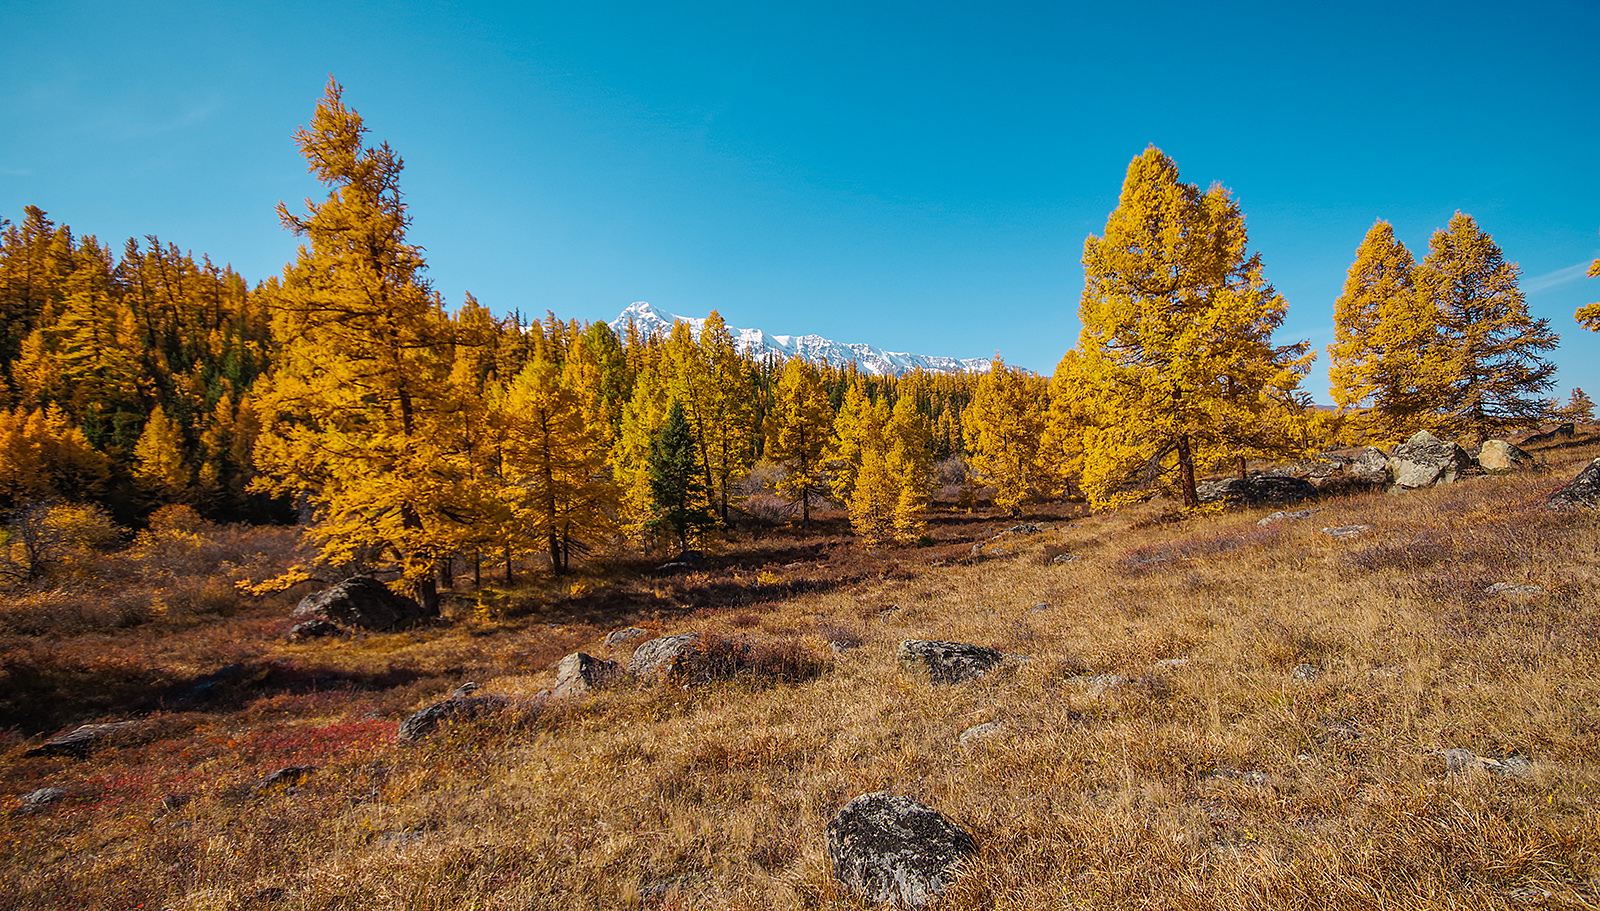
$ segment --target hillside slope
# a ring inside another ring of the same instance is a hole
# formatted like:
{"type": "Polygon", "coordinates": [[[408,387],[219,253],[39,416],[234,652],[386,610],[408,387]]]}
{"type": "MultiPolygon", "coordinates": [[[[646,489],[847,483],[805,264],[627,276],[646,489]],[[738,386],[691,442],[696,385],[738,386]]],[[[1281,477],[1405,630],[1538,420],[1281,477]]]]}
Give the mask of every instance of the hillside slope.
{"type": "MultiPolygon", "coordinates": [[[[1594,908],[1600,900],[1600,538],[1594,513],[1547,511],[1542,499],[1595,451],[1552,450],[1550,472],[1479,478],[1401,496],[1363,495],[1323,502],[1311,517],[1259,526],[1264,510],[1177,519],[1157,506],[1065,521],[970,548],[1002,525],[966,526],[937,547],[868,554],[838,537],[774,548],[766,559],[625,584],[590,578],[539,614],[471,618],[426,631],[297,644],[279,642],[285,603],[147,632],[5,639],[9,687],[40,686],[53,674],[114,681],[141,670],[170,685],[140,738],[78,758],[24,756],[42,737],[13,736],[0,764],[6,794],[60,786],[61,800],[3,818],[0,904],[20,907],[309,908],[857,908],[832,880],[822,829],[857,794],[887,789],[937,808],[975,836],[979,848],[942,901],[945,908],[1594,908]],[[622,660],[629,647],[605,648],[604,633],[632,623],[659,633],[707,631],[753,647],[746,674],[707,685],[612,686],[578,700],[542,701],[556,658],[579,649],[622,660]],[[979,643],[1019,656],[979,681],[938,687],[895,666],[895,644],[908,637],[979,643]],[[395,741],[398,721],[470,678],[507,705],[413,744],[395,741]],[[194,678],[236,658],[247,669],[195,697],[194,678]],[[1497,582],[1538,586],[1499,595],[1497,582]],[[1321,529],[1369,526],[1345,538],[1321,529]],[[282,767],[309,770],[269,782],[282,767]]],[[[59,680],[58,698],[88,698],[59,680]]]]}

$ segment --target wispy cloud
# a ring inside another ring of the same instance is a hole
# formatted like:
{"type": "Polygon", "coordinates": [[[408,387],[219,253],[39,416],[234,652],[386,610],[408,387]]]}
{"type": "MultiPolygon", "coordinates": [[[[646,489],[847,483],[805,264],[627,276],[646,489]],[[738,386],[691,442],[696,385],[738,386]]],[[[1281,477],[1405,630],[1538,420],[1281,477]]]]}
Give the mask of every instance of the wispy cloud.
{"type": "Polygon", "coordinates": [[[1586,276],[1590,261],[1586,260],[1577,264],[1549,272],[1526,280],[1523,286],[1526,293],[1535,293],[1559,286],[1586,276]]]}
{"type": "Polygon", "coordinates": [[[27,177],[32,175],[32,171],[29,169],[8,168],[0,167],[0,177],[27,177]]]}
{"type": "Polygon", "coordinates": [[[213,94],[206,98],[192,103],[175,115],[159,118],[137,119],[130,117],[114,127],[123,139],[145,138],[184,129],[205,122],[223,108],[224,100],[219,94],[213,94]]]}

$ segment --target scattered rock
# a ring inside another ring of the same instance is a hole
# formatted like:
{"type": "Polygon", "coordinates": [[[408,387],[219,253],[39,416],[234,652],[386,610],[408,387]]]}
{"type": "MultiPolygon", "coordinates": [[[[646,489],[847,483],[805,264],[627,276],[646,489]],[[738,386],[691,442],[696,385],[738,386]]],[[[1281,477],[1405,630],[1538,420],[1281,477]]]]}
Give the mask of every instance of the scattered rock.
{"type": "Polygon", "coordinates": [[[1533,463],[1532,455],[1505,440],[1489,440],[1484,443],[1476,455],[1477,464],[1484,470],[1491,472],[1506,472],[1525,467],[1533,463]]]}
{"type": "Polygon", "coordinates": [[[687,633],[653,639],[641,644],[634,652],[627,666],[627,673],[646,682],[661,681],[672,675],[687,655],[700,645],[704,635],[699,633],[687,633]]]}
{"type": "Polygon", "coordinates": [[[1165,670],[1179,669],[1188,666],[1191,662],[1191,658],[1175,657],[1173,658],[1161,659],[1152,664],[1151,669],[1158,672],[1165,670]]]}
{"type": "Polygon", "coordinates": [[[1426,431],[1419,431],[1404,443],[1397,447],[1389,461],[1388,468],[1393,490],[1413,489],[1454,482],[1471,464],[1470,458],[1461,447],[1452,442],[1441,441],[1426,431]]]}
{"type": "Polygon", "coordinates": [[[468,695],[477,689],[477,684],[467,684],[460,687],[447,698],[417,711],[403,721],[398,729],[398,739],[404,742],[416,741],[432,734],[446,723],[473,718],[501,708],[506,704],[506,699],[496,696],[474,696],[468,695]]]}
{"type": "Polygon", "coordinates": [[[955,865],[978,850],[972,837],[937,812],[906,797],[878,793],[859,796],[848,803],[826,827],[826,843],[835,878],[870,904],[893,903],[906,908],[921,908],[935,901],[953,881],[955,865]]]}
{"type": "Polygon", "coordinates": [[[924,640],[904,640],[899,644],[897,659],[903,670],[924,673],[934,684],[952,684],[982,677],[1002,661],[1003,654],[992,648],[970,644],[924,640]]]}
{"type": "Polygon", "coordinates": [[[1363,524],[1348,526],[1321,528],[1321,533],[1337,539],[1351,538],[1362,535],[1372,530],[1372,526],[1363,524]]]}
{"type": "Polygon", "coordinates": [[[1304,519],[1309,517],[1319,510],[1285,511],[1274,512],[1257,521],[1258,526],[1268,526],[1283,521],[1304,519]]]}
{"type": "Polygon", "coordinates": [[[1081,559],[1081,556],[1077,554],[1060,554],[1051,559],[1052,564],[1060,565],[1070,563],[1081,559]]]}
{"type": "Polygon", "coordinates": [[[1577,429],[1573,423],[1563,423],[1546,432],[1539,432],[1522,435],[1514,435],[1515,442],[1522,446],[1535,446],[1574,438],[1577,429]]]}
{"type": "Polygon", "coordinates": [[[631,627],[615,630],[607,634],[602,644],[607,648],[615,648],[650,638],[653,634],[647,630],[637,627],[631,627]]]}
{"type": "Polygon", "coordinates": [[[290,629],[287,638],[293,641],[299,641],[341,635],[344,631],[332,622],[319,618],[313,618],[298,622],[290,629]]]}
{"type": "Polygon", "coordinates": [[[1226,766],[1219,767],[1200,777],[1204,780],[1238,781],[1254,787],[1264,787],[1270,783],[1270,777],[1267,773],[1257,770],[1242,770],[1226,766]]]}
{"type": "Polygon", "coordinates": [[[963,746],[968,746],[974,741],[990,738],[1004,732],[1006,726],[1001,722],[987,722],[970,727],[959,736],[959,743],[963,746]]]}
{"type": "Polygon", "coordinates": [[[1529,597],[1545,595],[1546,589],[1536,584],[1524,583],[1498,582],[1485,589],[1485,594],[1510,597],[1529,597]]]}
{"type": "Polygon", "coordinates": [[[619,671],[617,662],[595,658],[582,652],[565,656],[557,665],[557,682],[552,694],[556,697],[583,696],[603,685],[619,671]]]}
{"type": "Polygon", "coordinates": [[[126,721],[109,723],[85,724],[67,733],[58,736],[26,752],[25,756],[69,756],[82,759],[95,749],[134,742],[148,730],[146,724],[138,721],[126,721]]]}
{"type": "Polygon", "coordinates": [[[1291,673],[1292,680],[1309,682],[1322,677],[1323,671],[1319,666],[1309,663],[1303,663],[1296,666],[1291,673]]]}
{"type": "Polygon", "coordinates": [[[1547,506],[1554,509],[1560,509],[1580,506],[1593,507],[1600,503],[1600,458],[1596,458],[1588,465],[1571,481],[1551,494],[1547,500],[1547,506]]]}
{"type": "Polygon", "coordinates": [[[317,769],[313,766],[292,766],[281,768],[262,778],[253,787],[253,791],[259,793],[277,789],[287,790],[297,786],[317,769]]]}
{"type": "Polygon", "coordinates": [[[686,571],[704,562],[704,554],[697,550],[685,550],[672,560],[657,567],[656,572],[668,574],[686,571]]]}
{"type": "Polygon", "coordinates": [[[414,600],[394,593],[379,580],[365,576],[357,576],[305,597],[294,610],[292,617],[299,621],[291,635],[296,638],[326,634],[324,626],[306,621],[321,621],[337,630],[352,629],[385,632],[411,627],[437,618],[437,612],[426,610],[414,600]]]}
{"type": "Polygon", "coordinates": [[[48,806],[59,802],[67,797],[69,792],[65,788],[55,787],[44,787],[32,791],[21,796],[16,810],[20,813],[33,813],[41,810],[48,806]]]}
{"type": "Polygon", "coordinates": [[[1047,602],[1041,602],[1033,605],[1030,609],[1031,612],[1045,612],[1052,609],[1052,605],[1047,602]]]}
{"type": "Polygon", "coordinates": [[[1222,502],[1229,505],[1252,506],[1295,503],[1317,496],[1317,489],[1305,479],[1289,476],[1257,474],[1247,478],[1232,477],[1198,484],[1196,490],[1198,501],[1203,504],[1222,502]]]}
{"type": "Polygon", "coordinates": [[[1519,757],[1508,757],[1497,759],[1477,755],[1473,751],[1462,748],[1451,748],[1435,752],[1445,761],[1447,774],[1454,776],[1482,772],[1505,777],[1529,778],[1532,774],[1532,763],[1527,759],[1519,757]]]}
{"type": "Polygon", "coordinates": [[[1377,447],[1367,446],[1357,453],[1346,470],[1346,475],[1355,481],[1373,484],[1384,484],[1388,482],[1388,466],[1390,455],[1377,447]]]}

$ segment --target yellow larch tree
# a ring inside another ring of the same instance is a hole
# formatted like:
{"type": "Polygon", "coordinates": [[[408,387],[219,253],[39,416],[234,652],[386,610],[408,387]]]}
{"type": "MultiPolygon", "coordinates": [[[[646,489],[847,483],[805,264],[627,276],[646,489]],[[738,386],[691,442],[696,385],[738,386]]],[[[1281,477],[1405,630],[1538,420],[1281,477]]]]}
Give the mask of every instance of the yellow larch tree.
{"type": "Polygon", "coordinates": [[[977,384],[972,401],[963,413],[969,458],[969,470],[977,481],[996,488],[992,503],[1013,516],[1019,515],[1022,506],[1039,500],[1049,492],[1051,485],[1041,446],[1048,405],[1046,383],[1040,378],[1018,368],[1008,367],[998,356],[977,384]]]}
{"type": "Polygon", "coordinates": [[[1197,506],[1196,469],[1235,462],[1245,452],[1258,453],[1276,442],[1260,436],[1262,414],[1277,397],[1292,396],[1309,360],[1305,344],[1275,346],[1271,335],[1283,320],[1288,304],[1264,278],[1260,256],[1248,253],[1244,215],[1225,187],[1215,186],[1205,192],[1181,181],[1173,161],[1152,145],[1130,163],[1117,208],[1110,214],[1103,236],[1088,236],[1084,249],[1085,284],[1080,311],[1081,374],[1094,393],[1089,401],[1082,485],[1092,501],[1103,506],[1130,487],[1173,469],[1183,504],[1197,506]]]}
{"type": "Polygon", "coordinates": [[[809,525],[812,499],[827,492],[827,480],[824,470],[824,457],[830,437],[833,413],[817,369],[804,359],[794,358],[786,361],[779,381],[772,413],[769,418],[771,430],[765,456],[783,468],[784,474],[778,485],[779,492],[801,506],[802,527],[809,525]]]}
{"type": "Polygon", "coordinates": [[[1413,257],[1386,221],[1379,220],[1369,229],[1350,268],[1334,314],[1335,341],[1329,346],[1331,398],[1341,414],[1348,415],[1356,438],[1401,439],[1422,428],[1439,404],[1444,370],[1437,312],[1415,289],[1413,257]]]}
{"type": "Polygon", "coordinates": [[[189,466],[182,432],[175,422],[169,420],[163,407],[158,405],[151,413],[134,448],[136,465],[134,473],[136,480],[149,495],[166,502],[176,502],[184,498],[190,491],[193,472],[189,466]]]}
{"type": "Polygon", "coordinates": [[[933,482],[931,443],[931,433],[927,417],[918,406],[918,389],[914,383],[902,388],[900,397],[894,405],[885,432],[887,440],[886,465],[888,472],[898,489],[893,515],[893,532],[895,540],[904,543],[911,543],[919,539],[925,532],[933,482]]]}
{"type": "MultiPolygon", "coordinates": [[[[1581,326],[1592,331],[1600,331],[1600,301],[1580,307],[1573,316],[1581,326]]],[[[1593,278],[1600,277],[1600,258],[1595,258],[1588,267],[1587,276],[1593,278]]]]}
{"type": "Polygon", "coordinates": [[[833,420],[832,432],[823,458],[831,477],[830,486],[833,497],[842,503],[849,503],[854,492],[857,471],[862,459],[861,452],[863,438],[873,405],[867,395],[864,383],[856,375],[846,386],[841,404],[833,420]]]}
{"type": "Polygon", "coordinates": [[[262,286],[273,310],[273,330],[281,345],[272,373],[258,385],[257,409],[264,425],[256,446],[257,490],[308,495],[319,518],[312,530],[327,560],[335,564],[392,560],[427,609],[437,611],[436,564],[458,545],[462,521],[453,501],[465,474],[437,431],[438,418],[453,405],[449,382],[452,360],[444,314],[424,277],[422,252],[405,238],[410,219],[399,188],[402,160],[386,145],[362,147],[366,129],[357,113],[343,105],[341,88],[331,80],[309,127],[294,134],[311,170],[331,192],[323,203],[308,202],[304,217],[279,204],[283,225],[308,240],[281,279],[262,286]]]}
{"type": "Polygon", "coordinates": [[[853,483],[847,501],[852,527],[867,545],[874,546],[894,541],[896,536],[896,514],[899,503],[901,486],[890,465],[887,426],[892,421],[892,413],[886,397],[881,397],[876,404],[868,404],[861,410],[856,427],[856,454],[853,483]]]}

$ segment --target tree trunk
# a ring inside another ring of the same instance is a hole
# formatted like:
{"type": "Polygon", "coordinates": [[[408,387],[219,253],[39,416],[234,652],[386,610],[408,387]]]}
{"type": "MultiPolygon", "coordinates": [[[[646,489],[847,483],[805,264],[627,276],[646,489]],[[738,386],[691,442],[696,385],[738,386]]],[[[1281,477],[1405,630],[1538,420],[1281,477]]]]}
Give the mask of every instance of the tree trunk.
{"type": "Polygon", "coordinates": [[[434,574],[430,573],[417,581],[415,588],[415,592],[418,602],[427,615],[437,617],[440,612],[440,602],[436,580],[434,574]]]}
{"type": "Polygon", "coordinates": [[[473,571],[474,590],[481,590],[482,586],[481,566],[482,556],[480,552],[474,550],[472,563],[473,571]]]}
{"type": "Polygon", "coordinates": [[[564,570],[560,540],[556,531],[552,528],[547,534],[547,545],[548,553],[551,563],[553,574],[560,575],[564,570]]]}
{"type": "Polygon", "coordinates": [[[1190,441],[1188,435],[1180,435],[1176,442],[1176,447],[1180,471],[1180,481],[1184,506],[1188,508],[1194,508],[1199,506],[1196,488],[1196,480],[1190,441]]]}
{"type": "Polygon", "coordinates": [[[514,581],[514,574],[512,560],[512,551],[508,542],[504,548],[505,585],[510,586],[514,581]]]}
{"type": "Polygon", "coordinates": [[[1238,476],[1240,480],[1248,480],[1247,466],[1246,459],[1242,455],[1237,457],[1237,466],[1238,476]]]}
{"type": "Polygon", "coordinates": [[[455,586],[454,573],[454,555],[446,555],[437,562],[437,571],[439,583],[446,591],[453,591],[455,586]]]}

